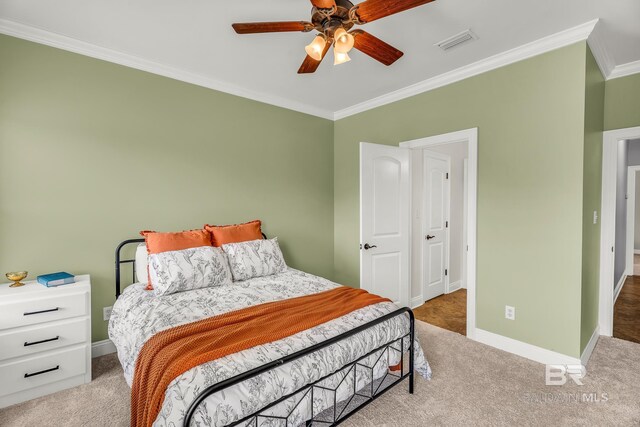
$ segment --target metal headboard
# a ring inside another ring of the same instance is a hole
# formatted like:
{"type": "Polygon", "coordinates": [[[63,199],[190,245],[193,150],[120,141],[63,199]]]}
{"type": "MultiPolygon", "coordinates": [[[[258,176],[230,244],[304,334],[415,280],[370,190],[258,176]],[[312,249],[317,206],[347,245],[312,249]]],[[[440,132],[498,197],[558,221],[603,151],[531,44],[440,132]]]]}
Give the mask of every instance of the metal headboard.
{"type": "Polygon", "coordinates": [[[122,242],[117,246],[115,253],[115,279],[116,295],[116,299],[118,298],[121,292],[121,271],[120,269],[122,264],[132,263],[133,267],[133,271],[132,278],[134,284],[136,280],[135,258],[135,254],[133,259],[121,260],[121,251],[124,246],[135,243],[137,244],[146,242],[144,238],[138,238],[136,239],[129,239],[122,242]]]}
{"type": "MultiPolygon", "coordinates": [[[[121,292],[121,265],[131,263],[133,267],[132,270],[132,282],[135,283],[136,281],[135,254],[133,259],[127,259],[125,260],[121,259],[121,251],[124,246],[131,244],[137,244],[146,242],[144,238],[137,238],[135,239],[129,239],[122,242],[117,246],[115,253],[115,277],[116,299],[120,296],[121,292]]],[[[267,236],[262,232],[263,239],[267,239],[267,236]]]]}

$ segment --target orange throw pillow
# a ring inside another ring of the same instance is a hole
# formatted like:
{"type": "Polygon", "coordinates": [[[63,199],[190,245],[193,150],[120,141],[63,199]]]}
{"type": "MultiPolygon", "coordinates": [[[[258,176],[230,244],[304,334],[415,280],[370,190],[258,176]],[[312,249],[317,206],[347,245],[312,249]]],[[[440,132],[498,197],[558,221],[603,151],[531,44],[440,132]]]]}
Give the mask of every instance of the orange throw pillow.
{"type": "Polygon", "coordinates": [[[213,246],[218,247],[228,243],[237,243],[247,241],[263,239],[260,219],[242,224],[219,226],[205,224],[204,229],[211,233],[211,242],[213,246]]]}
{"type": "MultiPolygon", "coordinates": [[[[206,230],[191,230],[180,232],[159,232],[144,230],[139,233],[144,237],[148,254],[154,254],[163,252],[181,250],[204,246],[211,246],[211,238],[210,233],[206,230]]],[[[149,275],[147,290],[153,289],[149,275]]]]}

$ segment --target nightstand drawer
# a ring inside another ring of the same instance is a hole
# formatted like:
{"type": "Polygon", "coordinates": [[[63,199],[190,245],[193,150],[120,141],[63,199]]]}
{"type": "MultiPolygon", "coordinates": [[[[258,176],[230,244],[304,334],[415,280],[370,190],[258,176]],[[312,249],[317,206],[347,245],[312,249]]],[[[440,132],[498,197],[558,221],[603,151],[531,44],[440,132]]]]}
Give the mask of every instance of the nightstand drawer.
{"type": "Polygon", "coordinates": [[[83,345],[62,350],[45,353],[40,356],[36,356],[5,364],[0,364],[0,396],[3,396],[81,375],[86,372],[86,358],[87,346],[83,345]]]}
{"type": "Polygon", "coordinates": [[[88,314],[88,293],[77,293],[75,294],[66,294],[48,297],[48,298],[19,301],[4,304],[0,302],[0,330],[5,329],[58,320],[84,315],[88,314]]]}
{"type": "Polygon", "coordinates": [[[88,331],[90,326],[88,318],[80,318],[71,320],[54,322],[41,325],[36,325],[4,332],[0,332],[0,363],[4,360],[22,356],[26,356],[58,348],[86,342],[88,331]]]}

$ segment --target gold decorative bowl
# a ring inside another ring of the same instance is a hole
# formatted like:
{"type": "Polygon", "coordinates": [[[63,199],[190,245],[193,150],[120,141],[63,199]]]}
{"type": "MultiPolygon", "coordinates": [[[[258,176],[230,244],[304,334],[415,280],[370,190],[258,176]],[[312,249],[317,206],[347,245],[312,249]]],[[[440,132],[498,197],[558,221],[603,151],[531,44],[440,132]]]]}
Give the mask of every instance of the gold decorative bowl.
{"type": "Polygon", "coordinates": [[[14,283],[9,286],[11,287],[15,287],[24,286],[24,283],[19,282],[28,276],[28,272],[26,271],[22,271],[20,272],[10,272],[5,275],[8,279],[14,282],[14,283]]]}

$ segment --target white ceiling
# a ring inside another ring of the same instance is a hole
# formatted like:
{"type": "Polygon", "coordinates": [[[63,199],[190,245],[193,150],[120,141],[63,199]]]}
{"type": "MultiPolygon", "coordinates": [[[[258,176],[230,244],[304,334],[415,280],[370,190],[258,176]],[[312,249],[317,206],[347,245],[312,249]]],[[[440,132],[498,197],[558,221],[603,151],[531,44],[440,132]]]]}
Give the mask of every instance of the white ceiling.
{"type": "Polygon", "coordinates": [[[68,37],[213,80],[260,99],[271,98],[317,111],[332,113],[461,67],[598,18],[602,41],[614,66],[640,60],[640,0],[441,0],[365,25],[366,30],[403,51],[406,55],[388,68],[354,49],[351,63],[333,67],[332,57],[327,57],[315,74],[297,75],[297,70],[305,55],[304,47],[313,37],[312,33],[294,33],[238,35],[230,28],[233,22],[285,20],[309,20],[311,5],[307,0],[231,0],[224,3],[217,0],[0,0],[0,18],[68,37]],[[445,52],[441,51],[433,44],[467,28],[471,29],[480,39],[445,52]]]}

